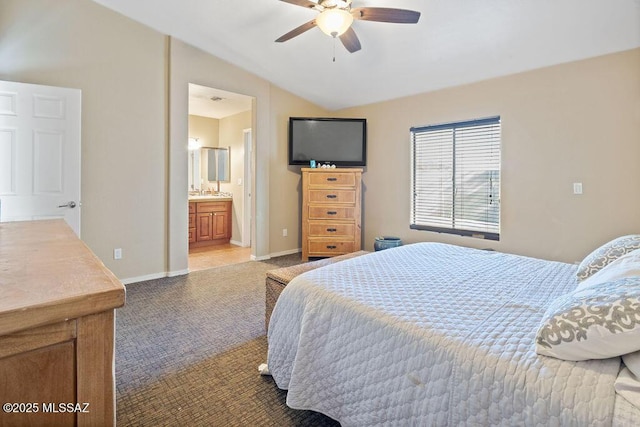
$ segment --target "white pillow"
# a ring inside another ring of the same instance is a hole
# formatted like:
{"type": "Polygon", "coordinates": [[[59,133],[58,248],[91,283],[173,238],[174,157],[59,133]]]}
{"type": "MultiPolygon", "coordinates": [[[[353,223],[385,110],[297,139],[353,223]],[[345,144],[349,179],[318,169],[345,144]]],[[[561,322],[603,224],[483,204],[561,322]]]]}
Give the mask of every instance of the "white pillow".
{"type": "Polygon", "coordinates": [[[628,252],[640,249],[640,235],[627,235],[615,239],[602,245],[587,256],[580,264],[576,274],[579,281],[584,280],[628,252]]]}
{"type": "Polygon", "coordinates": [[[622,356],[623,362],[633,375],[640,379],[640,351],[637,352],[626,354],[622,356]]]}
{"type": "Polygon", "coordinates": [[[640,350],[640,276],[635,276],[604,283],[595,283],[590,286],[577,289],[556,299],[549,307],[544,315],[536,337],[536,353],[572,361],[609,358],[640,350]]]}
{"type": "Polygon", "coordinates": [[[625,366],[620,372],[616,380],[614,385],[616,392],[628,401],[633,405],[640,409],[640,351],[621,356],[625,366]]]}
{"type": "Polygon", "coordinates": [[[599,283],[605,283],[628,277],[640,276],[640,250],[634,250],[618,258],[578,284],[578,288],[584,288],[599,283]]]}

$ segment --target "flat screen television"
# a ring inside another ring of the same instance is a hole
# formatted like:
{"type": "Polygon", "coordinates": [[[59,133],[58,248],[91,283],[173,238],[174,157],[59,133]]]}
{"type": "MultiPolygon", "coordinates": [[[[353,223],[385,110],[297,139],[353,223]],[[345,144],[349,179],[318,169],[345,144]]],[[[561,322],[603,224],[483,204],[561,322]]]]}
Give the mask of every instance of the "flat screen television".
{"type": "Polygon", "coordinates": [[[289,165],[309,165],[312,159],[321,164],[329,163],[338,166],[366,166],[366,144],[367,140],[366,119],[358,118],[315,118],[289,117],[289,165]]]}

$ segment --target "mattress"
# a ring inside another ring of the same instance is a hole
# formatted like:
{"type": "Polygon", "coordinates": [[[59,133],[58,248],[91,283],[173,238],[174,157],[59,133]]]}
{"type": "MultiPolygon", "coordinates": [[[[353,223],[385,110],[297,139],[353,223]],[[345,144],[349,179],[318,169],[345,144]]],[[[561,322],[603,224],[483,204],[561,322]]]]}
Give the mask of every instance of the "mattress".
{"type": "MultiPolygon", "coordinates": [[[[613,385],[620,367],[620,358],[574,362],[536,355],[534,343],[536,331],[547,306],[557,297],[576,288],[575,265],[436,243],[421,243],[369,254],[304,273],[291,281],[276,303],[269,327],[268,366],[278,387],[288,390],[287,403],[291,408],[315,410],[338,420],[345,426],[380,425],[501,425],[510,426],[577,425],[610,426],[614,420],[615,391],[613,385]]],[[[617,411],[627,419],[635,416],[635,409],[620,404],[617,411]]]]}

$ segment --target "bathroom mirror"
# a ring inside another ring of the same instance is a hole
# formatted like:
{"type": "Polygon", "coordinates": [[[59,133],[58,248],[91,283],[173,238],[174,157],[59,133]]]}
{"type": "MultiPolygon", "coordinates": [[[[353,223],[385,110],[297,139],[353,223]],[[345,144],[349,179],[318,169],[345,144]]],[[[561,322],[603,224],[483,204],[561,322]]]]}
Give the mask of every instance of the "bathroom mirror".
{"type": "Polygon", "coordinates": [[[207,150],[207,165],[208,163],[207,177],[209,182],[214,182],[218,181],[223,182],[229,182],[229,155],[230,147],[219,147],[215,148],[203,148],[203,150],[207,150]]]}
{"type": "Polygon", "coordinates": [[[230,147],[202,147],[195,149],[189,150],[189,191],[196,191],[205,190],[210,188],[210,183],[223,182],[230,182],[230,172],[229,168],[230,160],[230,147]]]}

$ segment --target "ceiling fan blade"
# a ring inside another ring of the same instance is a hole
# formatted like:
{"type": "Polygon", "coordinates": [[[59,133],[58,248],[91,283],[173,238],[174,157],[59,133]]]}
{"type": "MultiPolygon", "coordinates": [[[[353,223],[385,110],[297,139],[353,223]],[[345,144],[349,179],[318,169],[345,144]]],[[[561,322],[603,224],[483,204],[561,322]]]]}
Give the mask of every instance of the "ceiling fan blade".
{"type": "Polygon", "coordinates": [[[278,38],[275,42],[284,42],[293,38],[303,33],[316,26],[316,21],[314,19],[294,29],[278,38]]]}
{"type": "Polygon", "coordinates": [[[353,53],[361,49],[361,45],[359,40],[355,32],[351,26],[349,29],[339,37],[341,41],[347,50],[351,53],[353,53]]]}
{"type": "Polygon", "coordinates": [[[296,5],[307,8],[314,8],[319,5],[318,4],[308,0],[281,0],[281,1],[295,5],[296,5]]]}
{"type": "Polygon", "coordinates": [[[361,8],[356,8],[351,10],[351,14],[353,15],[354,19],[361,20],[382,22],[395,23],[406,23],[410,24],[417,23],[420,17],[420,12],[410,10],[390,8],[370,7],[363,7],[361,8]]]}

